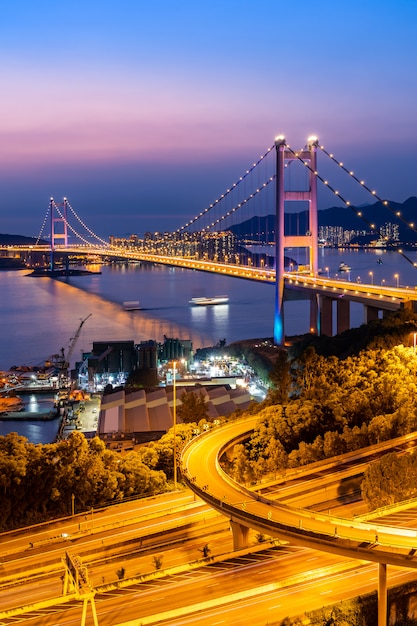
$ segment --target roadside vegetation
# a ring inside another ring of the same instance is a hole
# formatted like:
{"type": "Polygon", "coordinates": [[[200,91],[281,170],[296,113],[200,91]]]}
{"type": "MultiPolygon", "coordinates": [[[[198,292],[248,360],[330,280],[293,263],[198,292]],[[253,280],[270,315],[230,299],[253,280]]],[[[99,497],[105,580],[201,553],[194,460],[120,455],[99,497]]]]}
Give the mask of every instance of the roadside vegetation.
{"type": "MultiPolygon", "coordinates": [[[[413,333],[417,331],[417,315],[402,311],[387,318],[348,332],[336,338],[311,338],[295,343],[287,350],[273,349],[268,341],[258,343],[262,352],[262,369],[270,379],[270,390],[265,402],[253,403],[246,413],[259,415],[258,424],[249,441],[235,446],[233,453],[224,460],[224,466],[236,480],[250,484],[266,477],[275,477],[279,472],[393,438],[417,430],[417,356],[412,348],[413,333]]],[[[76,513],[118,502],[127,498],[154,495],[172,489],[174,440],[172,429],[161,438],[124,455],[108,449],[98,437],[88,442],[80,432],[74,432],[68,439],[52,444],[32,444],[15,433],[0,438],[0,531],[7,530],[71,514],[73,505],[76,513]]],[[[416,495],[417,462],[411,454],[400,459],[389,457],[371,466],[362,485],[363,495],[371,509],[416,495]]],[[[198,392],[189,392],[177,415],[184,423],[176,424],[177,451],[198,433],[211,427],[202,398],[198,392]]],[[[246,355],[257,350],[245,344],[246,355]]],[[[232,419],[245,415],[239,411],[226,419],[232,419]]]]}

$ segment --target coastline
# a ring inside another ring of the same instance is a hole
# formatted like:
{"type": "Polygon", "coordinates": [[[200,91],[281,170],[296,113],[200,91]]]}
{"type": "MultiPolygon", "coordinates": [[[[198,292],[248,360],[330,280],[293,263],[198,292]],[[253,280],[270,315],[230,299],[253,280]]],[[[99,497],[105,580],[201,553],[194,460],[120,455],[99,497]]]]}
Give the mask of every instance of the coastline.
{"type": "Polygon", "coordinates": [[[48,421],[53,420],[61,416],[55,411],[41,412],[19,411],[13,412],[12,411],[8,412],[0,413],[0,421],[48,421]]]}

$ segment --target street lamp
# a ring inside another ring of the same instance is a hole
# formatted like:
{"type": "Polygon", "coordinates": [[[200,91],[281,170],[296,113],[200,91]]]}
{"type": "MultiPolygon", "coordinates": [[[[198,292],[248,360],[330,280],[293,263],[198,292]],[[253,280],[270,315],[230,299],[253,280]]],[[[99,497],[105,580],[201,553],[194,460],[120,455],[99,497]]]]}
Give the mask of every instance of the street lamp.
{"type": "Polygon", "coordinates": [[[394,277],[396,280],[396,285],[398,289],[399,286],[399,275],[397,272],[395,275],[394,273],[394,277]]]}
{"type": "Polygon", "coordinates": [[[370,270],[369,275],[371,278],[371,285],[373,285],[373,272],[371,271],[370,270]]]}
{"type": "Polygon", "coordinates": [[[173,361],[173,427],[174,445],[173,449],[174,459],[174,490],[177,491],[177,467],[176,444],[176,365],[177,365],[176,361],[173,361]]]}
{"type": "Polygon", "coordinates": [[[381,282],[381,286],[383,286],[385,282],[385,279],[382,279],[381,282]]]}
{"type": "Polygon", "coordinates": [[[327,273],[327,278],[329,278],[329,267],[325,267],[325,269],[327,273]]]}

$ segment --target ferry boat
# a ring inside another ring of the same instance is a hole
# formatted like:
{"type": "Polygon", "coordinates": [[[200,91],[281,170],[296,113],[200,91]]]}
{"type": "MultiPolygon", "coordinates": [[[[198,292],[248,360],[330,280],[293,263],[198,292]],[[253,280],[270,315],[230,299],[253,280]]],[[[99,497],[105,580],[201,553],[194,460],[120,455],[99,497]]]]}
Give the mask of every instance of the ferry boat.
{"type": "Polygon", "coordinates": [[[351,271],[351,266],[343,262],[341,262],[339,266],[339,271],[342,272],[347,272],[351,271]]]}
{"type": "Polygon", "coordinates": [[[138,310],[140,309],[140,305],[139,300],[134,300],[130,301],[125,301],[123,302],[123,306],[125,311],[131,311],[138,310]]]}
{"type": "Polygon", "coordinates": [[[227,304],[229,301],[229,297],[224,295],[220,296],[208,297],[195,297],[190,300],[190,304],[195,305],[204,306],[208,305],[227,304]]]}

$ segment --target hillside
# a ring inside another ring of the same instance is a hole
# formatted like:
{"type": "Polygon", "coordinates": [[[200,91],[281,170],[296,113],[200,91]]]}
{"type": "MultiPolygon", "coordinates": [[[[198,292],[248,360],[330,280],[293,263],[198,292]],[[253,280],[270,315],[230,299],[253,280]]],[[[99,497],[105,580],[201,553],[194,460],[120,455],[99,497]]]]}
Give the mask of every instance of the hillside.
{"type": "MultiPolygon", "coordinates": [[[[406,226],[394,213],[400,212],[403,219],[409,223],[415,222],[417,213],[417,197],[409,197],[403,204],[389,201],[392,211],[380,202],[359,207],[365,219],[358,218],[354,209],[343,207],[333,207],[318,211],[318,226],[340,226],[348,230],[369,230],[369,223],[375,224],[375,228],[378,232],[380,226],[388,222],[398,224],[400,240],[404,243],[417,243],[417,233],[406,226]]],[[[257,233],[267,234],[268,241],[274,241],[275,215],[252,218],[238,225],[229,228],[240,237],[251,237],[255,238],[257,233]]],[[[298,213],[286,213],[285,218],[285,229],[287,234],[295,235],[305,233],[308,229],[308,211],[303,211],[298,213]]]]}
{"type": "MultiPolygon", "coordinates": [[[[9,234],[4,234],[0,233],[0,245],[35,245],[37,241],[36,238],[19,235],[9,234]]],[[[39,240],[39,244],[47,244],[48,242],[44,240],[39,240]]]]}

